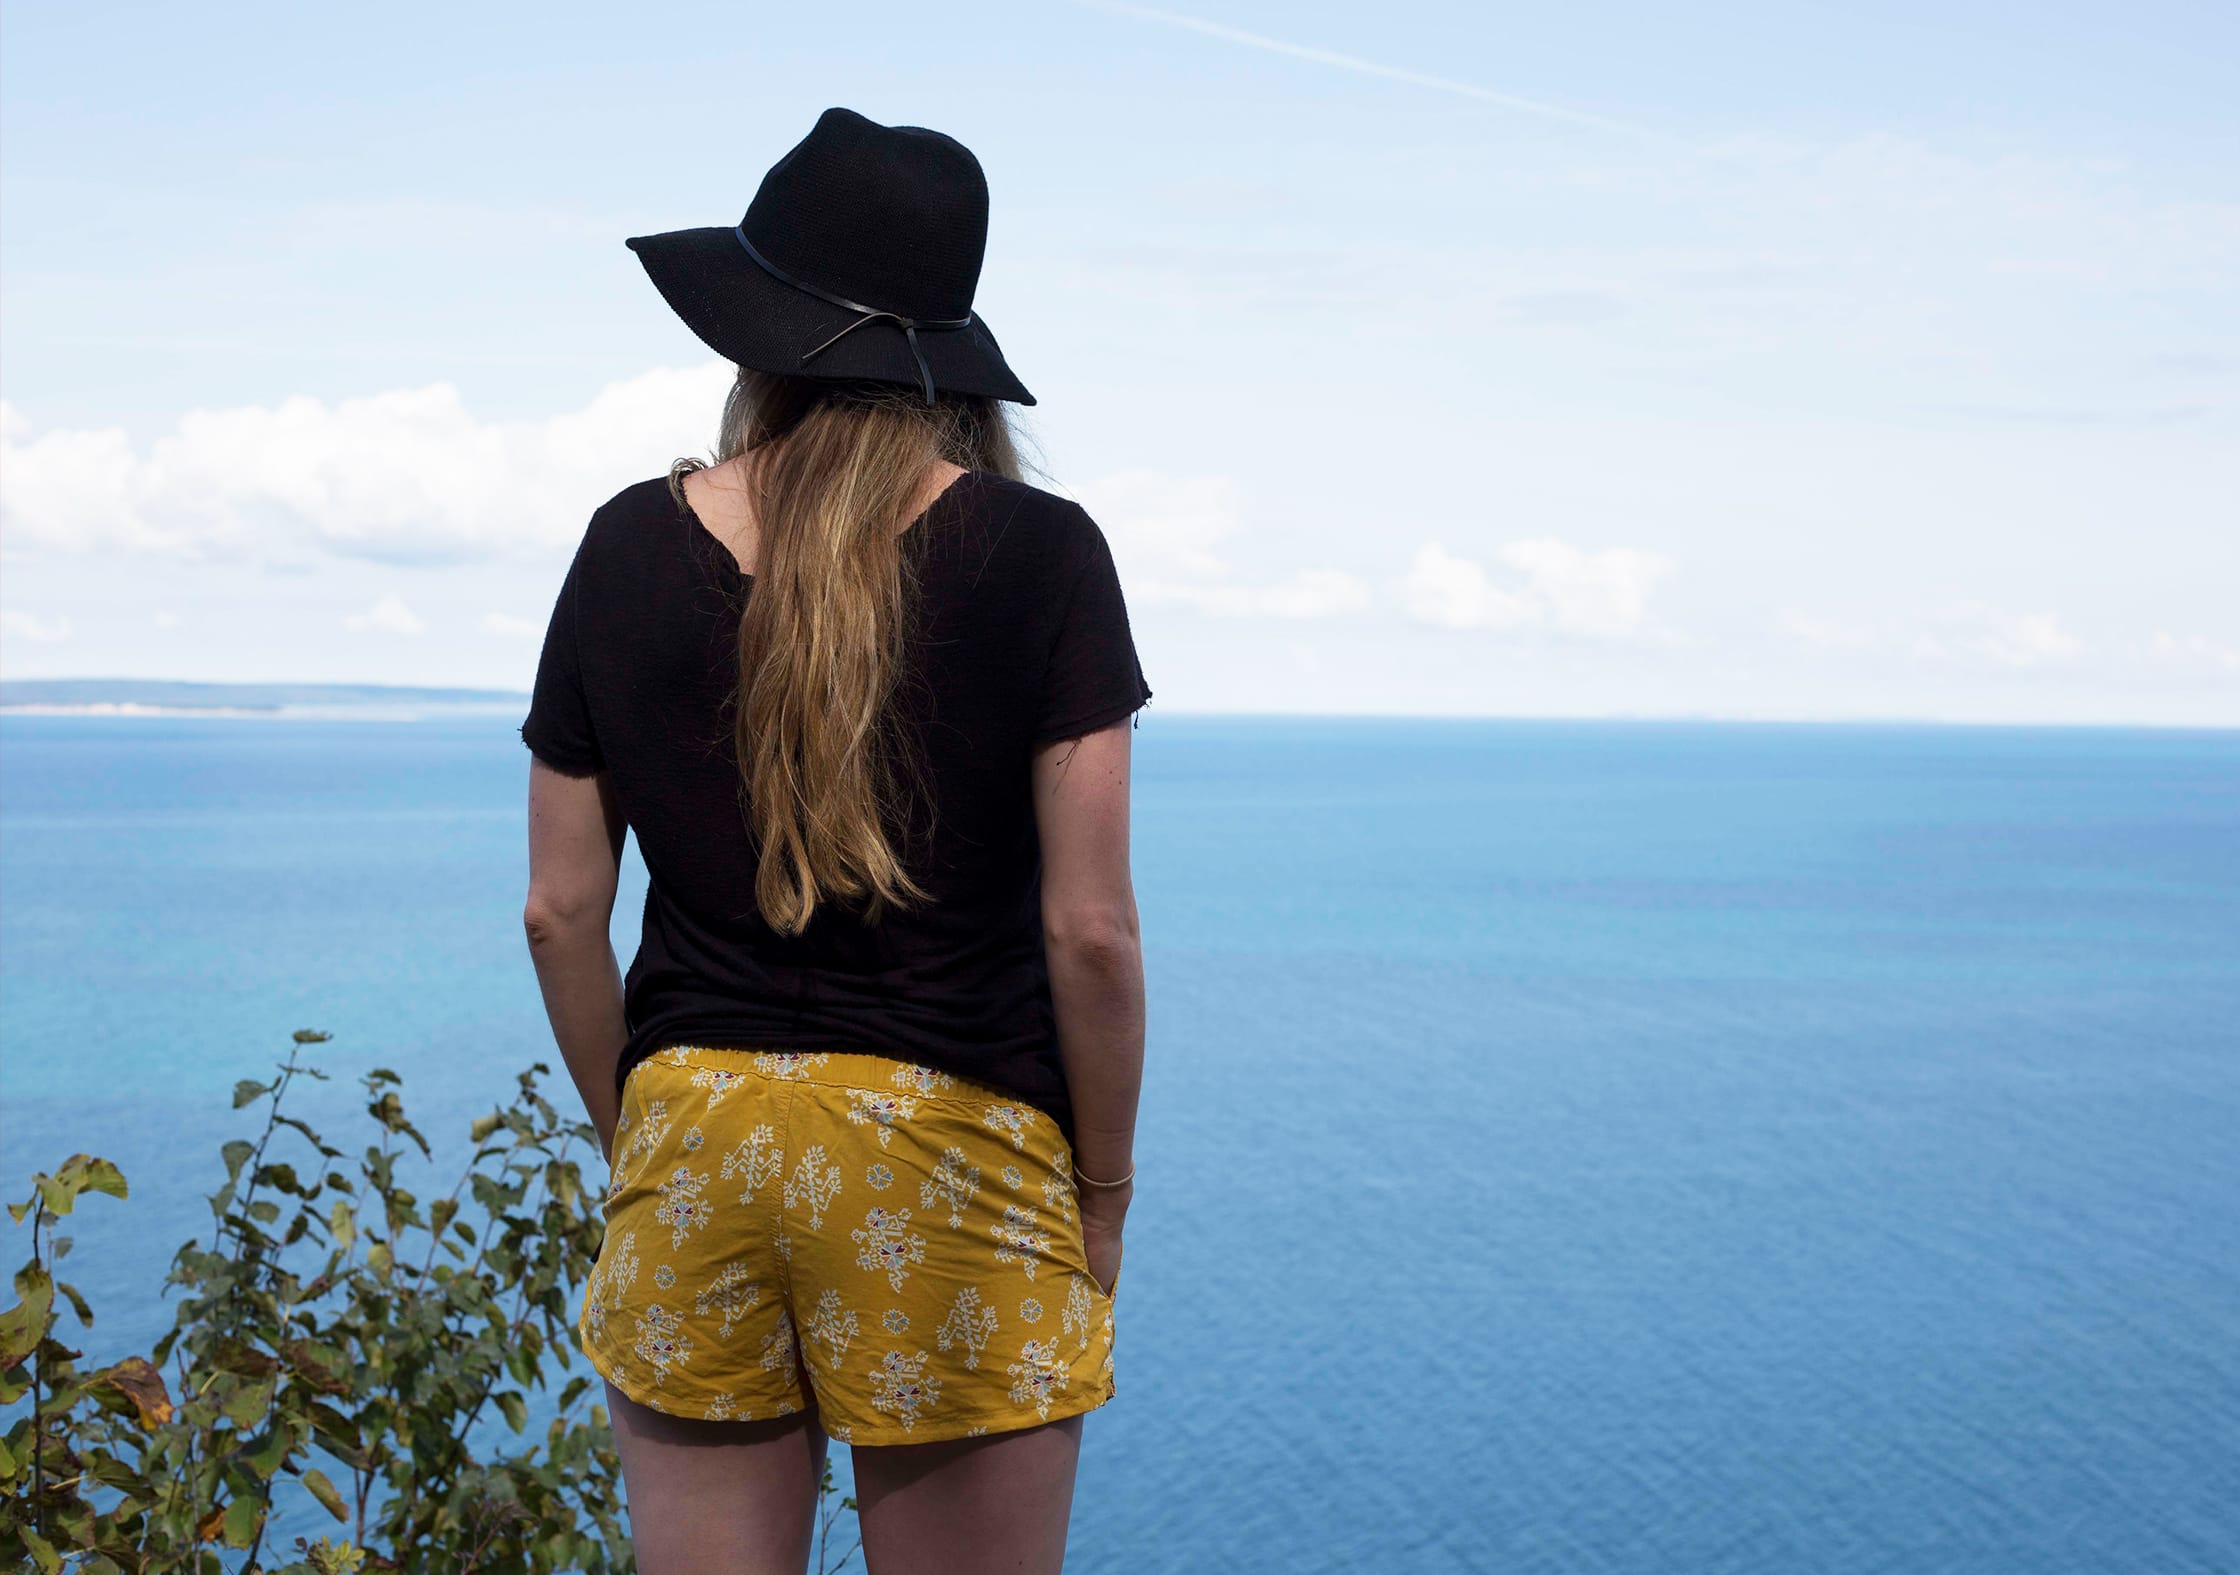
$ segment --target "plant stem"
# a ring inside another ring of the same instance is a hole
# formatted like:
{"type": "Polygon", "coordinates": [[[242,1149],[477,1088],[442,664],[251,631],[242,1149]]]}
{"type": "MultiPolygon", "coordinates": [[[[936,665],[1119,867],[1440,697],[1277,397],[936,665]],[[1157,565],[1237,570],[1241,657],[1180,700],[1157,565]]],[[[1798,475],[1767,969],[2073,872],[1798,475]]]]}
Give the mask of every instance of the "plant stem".
{"type": "MultiPolygon", "coordinates": [[[[296,1070],[295,1063],[301,1047],[292,1043],[287,1062],[283,1064],[281,1078],[271,1091],[272,1097],[266,1126],[249,1163],[251,1178],[248,1191],[239,1204],[240,1217],[254,1226],[250,1210],[254,1200],[264,1153],[278,1124],[277,1117],[281,1099],[296,1070]]],[[[247,1239],[238,1228],[236,1232],[246,1248],[247,1239]]]]}
{"type": "MultiPolygon", "coordinates": [[[[46,1330],[44,1326],[34,1347],[32,1366],[34,1405],[33,1409],[32,1462],[34,1520],[39,1535],[44,1539],[47,1530],[44,1515],[46,1504],[43,1474],[43,1363],[38,1346],[45,1344],[46,1330]]],[[[35,1192],[33,1219],[33,1262],[42,1265],[40,1232],[46,1217],[45,1193],[35,1192]]],[[[47,1323],[52,1321],[51,1293],[47,1323]]]]}

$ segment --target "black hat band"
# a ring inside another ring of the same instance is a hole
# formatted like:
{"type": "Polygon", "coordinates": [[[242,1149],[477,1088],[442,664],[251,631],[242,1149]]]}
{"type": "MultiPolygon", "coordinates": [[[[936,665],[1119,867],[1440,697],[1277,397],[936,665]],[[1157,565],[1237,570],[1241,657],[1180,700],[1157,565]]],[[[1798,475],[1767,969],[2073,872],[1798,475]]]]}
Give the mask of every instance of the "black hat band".
{"type": "Polygon", "coordinates": [[[804,281],[784,271],[760,253],[747,238],[742,225],[734,225],[734,234],[750,259],[781,282],[844,309],[864,314],[829,338],[800,356],[798,365],[804,365],[835,342],[869,322],[882,319],[891,321],[902,328],[921,376],[924,395],[930,405],[936,400],[933,378],[917,338],[917,331],[959,330],[972,326],[972,316],[953,319],[914,318],[851,301],[804,281]]]}

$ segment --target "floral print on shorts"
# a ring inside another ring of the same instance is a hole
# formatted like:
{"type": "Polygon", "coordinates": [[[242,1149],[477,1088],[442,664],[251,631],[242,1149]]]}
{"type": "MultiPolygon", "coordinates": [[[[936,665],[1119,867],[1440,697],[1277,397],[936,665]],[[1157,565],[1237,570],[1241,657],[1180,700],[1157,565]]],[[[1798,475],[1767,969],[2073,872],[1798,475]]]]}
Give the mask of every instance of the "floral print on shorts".
{"type": "Polygon", "coordinates": [[[639,1062],[625,1082],[604,1209],[607,1232],[578,1316],[579,1341],[596,1369],[633,1400],[671,1414],[744,1421],[816,1408],[830,1437],[865,1445],[929,1441],[1010,1430],[1094,1409],[1115,1395],[1113,1298],[1089,1274],[1067,1142],[1050,1115],[982,1083],[878,1054],[671,1045],[639,1062]]]}

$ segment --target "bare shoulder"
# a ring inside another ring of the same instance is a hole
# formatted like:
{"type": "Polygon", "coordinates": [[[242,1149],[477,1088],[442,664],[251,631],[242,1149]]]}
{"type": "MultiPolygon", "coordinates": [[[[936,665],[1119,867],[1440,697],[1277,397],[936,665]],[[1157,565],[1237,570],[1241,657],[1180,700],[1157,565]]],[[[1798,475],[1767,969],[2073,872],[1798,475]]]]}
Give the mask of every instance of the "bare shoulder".
{"type": "Polygon", "coordinates": [[[750,517],[749,490],[741,461],[734,459],[716,464],[697,465],[684,471],[678,479],[678,485],[693,513],[712,529],[750,517]]]}

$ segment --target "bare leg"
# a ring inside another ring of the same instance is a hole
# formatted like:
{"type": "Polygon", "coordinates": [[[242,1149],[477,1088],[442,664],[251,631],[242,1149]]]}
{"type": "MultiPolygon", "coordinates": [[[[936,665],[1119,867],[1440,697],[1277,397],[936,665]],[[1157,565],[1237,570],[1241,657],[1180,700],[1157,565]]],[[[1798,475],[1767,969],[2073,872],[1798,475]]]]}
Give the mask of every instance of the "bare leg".
{"type": "Polygon", "coordinates": [[[827,1451],[827,1438],[814,1410],[758,1421],[707,1421],[668,1415],[635,1402],[608,1383],[607,1402],[624,1474],[633,1545],[641,1575],[699,1575],[720,1569],[727,1575],[803,1575],[811,1546],[817,1491],[827,1451]]]}
{"type": "Polygon", "coordinates": [[[1076,1415],[1017,1431],[922,1444],[851,1448],[868,1575],[1059,1575],[1064,1557],[1084,1417],[1076,1415]]]}

